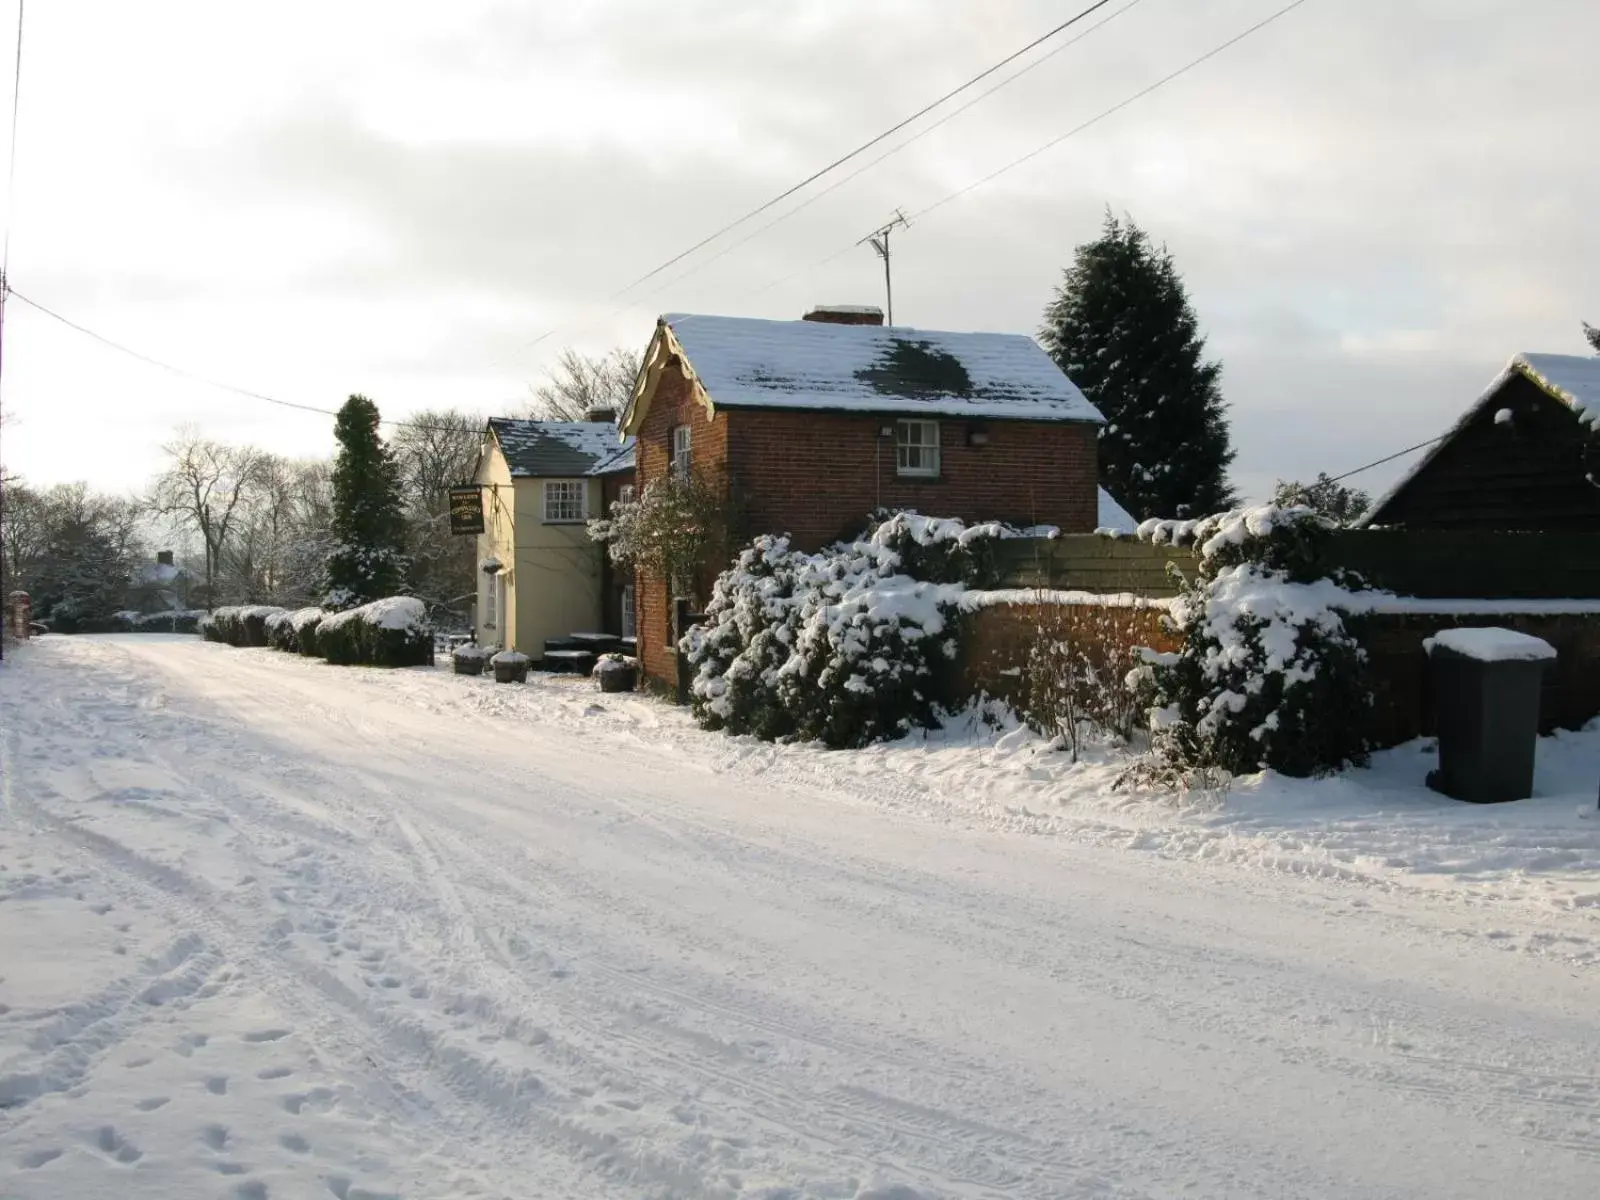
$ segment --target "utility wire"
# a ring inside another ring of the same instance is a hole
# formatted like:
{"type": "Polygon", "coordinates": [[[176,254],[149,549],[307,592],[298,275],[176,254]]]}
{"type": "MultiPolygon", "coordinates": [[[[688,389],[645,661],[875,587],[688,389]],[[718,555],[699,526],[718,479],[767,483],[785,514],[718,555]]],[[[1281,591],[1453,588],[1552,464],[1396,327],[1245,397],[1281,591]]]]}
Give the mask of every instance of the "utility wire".
{"type": "MultiPolygon", "coordinates": [[[[67,327],[125,355],[178,376],[213,388],[270,404],[301,411],[334,417],[338,416],[337,410],[282,399],[207,377],[137,351],[70,319],[15,290],[10,290],[9,294],[35,310],[67,327]]],[[[459,432],[458,427],[385,419],[382,424],[398,428],[408,428],[434,432],[459,432]]]]}
{"type": "Polygon", "coordinates": [[[1354,469],[1329,478],[1326,482],[1338,482],[1379,466],[1383,465],[1414,452],[1442,441],[1447,435],[1439,435],[1354,469]]]}
{"type": "MultiPolygon", "coordinates": [[[[800,203],[701,261],[649,294],[655,295],[670,289],[802,211],[918,141],[982,101],[1091,35],[1138,5],[1143,0],[1130,0],[1124,6],[1076,36],[1056,47],[921,129],[905,140],[806,198],[800,203]]],[[[608,321],[629,311],[631,304],[622,306],[610,314],[608,321]]],[[[855,248],[854,244],[824,262],[830,261],[855,248]]]]}
{"type": "Polygon", "coordinates": [[[1293,0],[1291,2],[1245,30],[1095,116],[985,176],[951,193],[913,214],[909,219],[915,221],[1033,159],[1158,90],[1234,46],[1303,5],[1308,0],[1293,0]]]}
{"type": "Polygon", "coordinates": [[[9,266],[9,248],[11,236],[15,186],[17,139],[23,42],[23,21],[25,0],[18,0],[18,18],[16,46],[13,103],[11,117],[6,213],[3,250],[0,250],[0,286],[8,278],[9,266]]]}
{"type": "MultiPolygon", "coordinates": [[[[766,201],[693,244],[606,297],[605,303],[613,302],[749,220],[769,210],[829,173],[904,129],[932,111],[1082,20],[1110,4],[1112,0],[1096,0],[1081,11],[938,98],[766,201]]],[[[570,321],[547,330],[526,344],[530,349],[569,327],[570,321]]]]}

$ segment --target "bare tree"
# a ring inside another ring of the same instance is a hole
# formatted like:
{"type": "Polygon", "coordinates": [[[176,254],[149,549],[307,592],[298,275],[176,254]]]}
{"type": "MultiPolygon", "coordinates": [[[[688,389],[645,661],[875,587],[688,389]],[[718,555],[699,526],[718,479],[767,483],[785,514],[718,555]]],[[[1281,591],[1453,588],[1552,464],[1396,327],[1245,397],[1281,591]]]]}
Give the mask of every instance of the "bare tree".
{"type": "Polygon", "coordinates": [[[569,346],[562,351],[545,381],[533,388],[532,416],[537,419],[583,421],[592,410],[611,409],[619,413],[626,407],[642,364],[642,355],[627,347],[616,347],[602,355],[588,355],[569,346]]]}
{"type": "Polygon", "coordinates": [[[153,511],[200,535],[204,550],[206,607],[214,607],[217,576],[230,538],[236,533],[251,488],[257,478],[261,456],[254,448],[229,446],[200,437],[192,431],[181,431],[177,439],[162,448],[169,464],[155,482],[150,501],[153,511]]]}
{"type": "Polygon", "coordinates": [[[455,610],[474,589],[475,538],[451,536],[448,512],[448,488],[472,481],[483,440],[486,419],[476,414],[451,409],[422,411],[407,418],[390,443],[399,464],[408,528],[408,550],[412,564],[412,586],[417,596],[440,609],[455,610]]]}

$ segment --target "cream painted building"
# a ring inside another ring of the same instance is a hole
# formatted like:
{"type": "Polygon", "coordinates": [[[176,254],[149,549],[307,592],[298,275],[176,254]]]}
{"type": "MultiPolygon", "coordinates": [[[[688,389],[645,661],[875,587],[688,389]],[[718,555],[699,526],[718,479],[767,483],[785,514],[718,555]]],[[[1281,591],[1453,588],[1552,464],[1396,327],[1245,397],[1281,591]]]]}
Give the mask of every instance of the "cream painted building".
{"type": "Polygon", "coordinates": [[[613,419],[567,422],[494,419],[488,424],[474,480],[482,487],[485,532],[478,537],[478,596],[475,627],[478,644],[518,650],[536,660],[543,657],[545,640],[583,631],[633,635],[633,579],[618,572],[587,533],[587,520],[603,515],[634,481],[634,440],[622,438],[613,419]]]}

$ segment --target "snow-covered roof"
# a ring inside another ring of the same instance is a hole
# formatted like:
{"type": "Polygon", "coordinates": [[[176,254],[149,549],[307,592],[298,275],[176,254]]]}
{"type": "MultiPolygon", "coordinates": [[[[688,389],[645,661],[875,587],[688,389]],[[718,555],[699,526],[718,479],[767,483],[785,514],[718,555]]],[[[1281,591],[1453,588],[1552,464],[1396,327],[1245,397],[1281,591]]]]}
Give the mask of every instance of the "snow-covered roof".
{"type": "Polygon", "coordinates": [[[1103,486],[1098,491],[1098,506],[1097,529],[1132,535],[1137,531],[1138,523],[1103,486]]]}
{"type": "Polygon", "coordinates": [[[1424,455],[1375,501],[1357,525],[1379,523],[1383,511],[1433,460],[1458,432],[1470,424],[1492,403],[1509,380],[1519,375],[1527,379],[1551,397],[1571,409],[1581,423],[1600,434],[1600,357],[1523,352],[1515,355],[1447,434],[1436,441],[1424,455]]]}
{"type": "Polygon", "coordinates": [[[639,387],[623,423],[632,429],[641,418],[661,366],[672,353],[681,353],[687,372],[713,406],[926,414],[958,417],[1104,423],[1102,415],[1031,337],[1017,334],[967,333],[796,320],[788,321],[671,313],[662,318],[639,387]]]}
{"type": "Polygon", "coordinates": [[[609,422],[561,422],[495,418],[488,423],[506,459],[513,477],[575,477],[601,475],[632,469],[634,465],[634,443],[632,437],[620,440],[617,426],[609,422]]]}
{"type": "Polygon", "coordinates": [[[1533,353],[1523,353],[1513,359],[1510,369],[1519,370],[1554,398],[1568,405],[1584,423],[1600,431],[1600,356],[1582,356],[1533,353]]]}
{"type": "Polygon", "coordinates": [[[175,583],[189,574],[184,568],[170,563],[157,562],[142,564],[133,571],[133,581],[136,586],[161,586],[175,583]]]}

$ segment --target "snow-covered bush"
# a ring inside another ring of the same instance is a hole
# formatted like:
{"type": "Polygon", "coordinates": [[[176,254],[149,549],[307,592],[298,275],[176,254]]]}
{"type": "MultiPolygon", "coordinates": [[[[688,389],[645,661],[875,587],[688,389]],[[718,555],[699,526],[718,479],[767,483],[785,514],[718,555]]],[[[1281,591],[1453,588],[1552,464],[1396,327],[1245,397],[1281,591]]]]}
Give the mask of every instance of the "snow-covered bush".
{"type": "Polygon", "coordinates": [[[1365,675],[1365,653],[1348,627],[1353,591],[1365,585],[1345,572],[1329,578],[1320,566],[1320,551],[1333,525],[1308,508],[1266,506],[1232,511],[1196,522],[1144,522],[1138,536],[1151,542],[1195,545],[1200,563],[1196,578],[1185,580],[1169,617],[1171,630],[1182,639],[1182,648],[1174,654],[1152,654],[1129,674],[1129,684],[1149,696],[1153,748],[1164,763],[1178,772],[1216,767],[1234,774],[1269,768],[1300,777],[1364,762],[1372,697],[1365,675]]]}
{"type": "Polygon", "coordinates": [[[240,608],[236,617],[240,640],[232,644],[254,647],[264,647],[268,645],[268,637],[267,624],[268,620],[280,615],[286,615],[286,610],[276,606],[257,605],[240,608]]]}
{"type": "Polygon", "coordinates": [[[266,620],[268,643],[271,647],[289,653],[302,653],[302,631],[306,625],[320,619],[322,612],[321,608],[310,607],[275,614],[266,620]]]}
{"type": "Polygon", "coordinates": [[[321,622],[326,615],[325,611],[317,607],[307,607],[292,612],[290,620],[294,631],[295,648],[300,655],[310,657],[321,657],[318,633],[321,622]]]}
{"type": "Polygon", "coordinates": [[[837,747],[857,747],[935,725],[941,706],[950,703],[960,599],[968,581],[979,577],[983,540],[1006,536],[1006,529],[897,514],[876,521],[863,538],[808,555],[793,551],[785,537],[759,537],[716,582],[702,625],[690,630],[680,645],[695,671],[692,692],[696,716],[704,726],[771,739],[791,735],[837,747]],[[908,562],[930,577],[913,578],[908,562]]]}
{"type": "Polygon", "coordinates": [[[432,632],[427,620],[425,604],[416,597],[386,597],[356,608],[321,616],[315,625],[314,637],[318,654],[334,665],[364,665],[384,667],[432,665],[434,652],[432,632]]]}
{"type": "Polygon", "coordinates": [[[131,621],[131,627],[133,632],[166,633],[193,633],[197,631],[200,620],[206,615],[204,610],[173,610],[166,612],[135,615],[131,621]]]}
{"type": "Polygon", "coordinates": [[[223,606],[215,609],[201,622],[200,631],[205,640],[231,645],[240,646],[245,645],[241,617],[244,610],[242,606],[223,606]]]}

